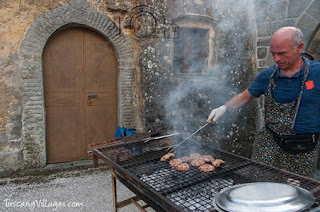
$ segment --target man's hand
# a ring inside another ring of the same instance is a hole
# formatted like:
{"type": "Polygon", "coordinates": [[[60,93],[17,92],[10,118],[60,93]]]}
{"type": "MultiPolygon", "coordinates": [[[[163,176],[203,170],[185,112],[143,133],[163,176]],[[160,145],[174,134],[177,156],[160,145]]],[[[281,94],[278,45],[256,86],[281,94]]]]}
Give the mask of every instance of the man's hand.
{"type": "Polygon", "coordinates": [[[208,123],[215,122],[225,113],[227,109],[226,106],[223,105],[218,108],[212,110],[208,117],[207,123],[208,121],[208,123]]]}

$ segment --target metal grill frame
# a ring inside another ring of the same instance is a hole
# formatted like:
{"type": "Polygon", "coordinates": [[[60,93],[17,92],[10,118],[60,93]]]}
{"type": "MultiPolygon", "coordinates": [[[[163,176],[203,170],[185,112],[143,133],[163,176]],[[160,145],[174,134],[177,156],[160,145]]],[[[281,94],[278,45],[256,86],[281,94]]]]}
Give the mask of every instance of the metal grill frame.
{"type": "MultiPolygon", "coordinates": [[[[149,185],[145,183],[136,175],[131,172],[126,168],[131,165],[124,166],[121,162],[117,162],[112,159],[105,154],[105,150],[116,149],[124,146],[124,143],[118,141],[118,143],[105,146],[97,147],[92,149],[94,163],[94,167],[98,167],[98,159],[102,159],[111,169],[112,176],[113,190],[113,202],[114,212],[120,208],[126,205],[133,203],[142,211],[146,211],[145,208],[149,206],[158,211],[186,211],[185,208],[173,203],[173,202],[165,196],[171,193],[169,192],[167,193],[159,192],[149,185]],[[138,196],[121,202],[117,202],[116,179],[117,179],[133,192],[138,196]],[[141,199],[148,204],[146,206],[141,206],[136,202],[141,199]]],[[[282,174],[288,176],[292,177],[292,179],[298,179],[302,182],[310,183],[312,188],[306,189],[314,194],[317,199],[320,197],[320,181],[309,178],[274,167],[258,162],[252,160],[244,157],[220,150],[216,150],[212,149],[212,151],[217,151],[223,154],[226,154],[239,160],[239,164],[231,168],[234,170],[239,170],[243,168],[249,167],[251,165],[258,168],[260,167],[264,170],[271,170],[280,175],[282,174]]],[[[134,140],[136,141],[126,142],[125,145],[134,144],[141,144],[141,141],[134,140]]],[[[158,161],[160,158],[158,156],[158,161]]]]}

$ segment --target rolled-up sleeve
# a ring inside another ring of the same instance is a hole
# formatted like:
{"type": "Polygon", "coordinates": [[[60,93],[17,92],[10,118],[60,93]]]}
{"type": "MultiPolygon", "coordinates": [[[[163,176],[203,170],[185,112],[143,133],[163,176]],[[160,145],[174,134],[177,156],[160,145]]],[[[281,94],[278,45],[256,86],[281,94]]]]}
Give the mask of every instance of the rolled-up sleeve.
{"type": "Polygon", "coordinates": [[[268,84],[269,83],[269,79],[272,73],[272,69],[269,68],[264,70],[259,73],[249,86],[248,89],[249,93],[256,98],[261,96],[261,95],[266,93],[268,84]]]}

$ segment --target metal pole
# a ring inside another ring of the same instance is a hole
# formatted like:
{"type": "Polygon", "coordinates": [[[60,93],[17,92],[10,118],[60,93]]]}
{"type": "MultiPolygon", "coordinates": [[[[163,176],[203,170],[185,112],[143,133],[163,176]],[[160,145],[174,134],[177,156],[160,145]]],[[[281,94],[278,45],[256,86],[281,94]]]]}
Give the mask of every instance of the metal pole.
{"type": "Polygon", "coordinates": [[[118,202],[117,204],[117,196],[116,179],[114,171],[114,168],[111,168],[112,185],[113,201],[113,212],[117,212],[118,211],[117,206],[118,202]]]}

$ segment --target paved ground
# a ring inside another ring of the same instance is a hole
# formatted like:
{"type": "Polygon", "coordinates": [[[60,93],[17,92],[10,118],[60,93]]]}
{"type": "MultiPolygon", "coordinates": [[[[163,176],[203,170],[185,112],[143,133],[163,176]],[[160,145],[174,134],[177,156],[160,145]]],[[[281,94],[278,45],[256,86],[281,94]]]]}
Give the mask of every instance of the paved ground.
{"type": "MultiPolygon", "coordinates": [[[[34,170],[30,173],[24,176],[10,177],[0,178],[0,211],[17,211],[21,212],[40,211],[45,211],[88,212],[112,212],[112,196],[111,177],[110,170],[105,166],[98,168],[78,168],[71,170],[65,170],[71,164],[61,164],[59,165],[52,165],[41,171],[34,170]],[[53,173],[45,174],[46,170],[51,170],[57,169],[53,173]],[[63,167],[64,170],[58,170],[63,167]]],[[[118,196],[119,200],[123,200],[132,196],[134,194],[118,181],[118,196]]],[[[140,211],[134,205],[130,205],[118,210],[121,212],[136,212],[140,211]]],[[[153,211],[150,207],[147,211],[153,211]]]]}

